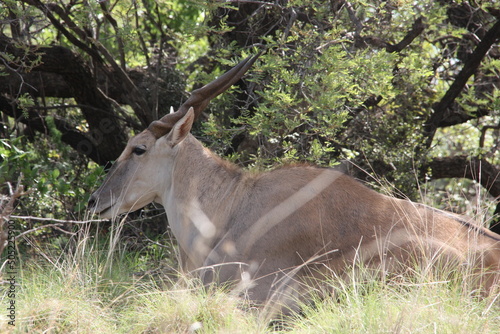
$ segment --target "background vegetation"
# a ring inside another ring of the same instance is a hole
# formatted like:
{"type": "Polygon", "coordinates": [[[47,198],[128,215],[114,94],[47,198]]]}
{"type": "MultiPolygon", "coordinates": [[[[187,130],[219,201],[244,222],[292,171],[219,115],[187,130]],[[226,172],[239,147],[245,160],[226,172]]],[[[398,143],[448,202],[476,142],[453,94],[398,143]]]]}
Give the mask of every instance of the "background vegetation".
{"type": "MultiPolygon", "coordinates": [[[[100,307],[118,313],[128,309],[130,300],[151,307],[159,302],[143,293],[157,280],[157,273],[175,269],[175,252],[161,208],[153,206],[132,214],[118,227],[109,222],[89,223],[85,207],[88,196],[99,183],[110,163],[118,157],[129,137],[186,100],[189,91],[209,81],[246,56],[265,50],[257,63],[237,86],[213,102],[195,128],[196,136],[216,152],[246,168],[264,170],[284,163],[307,162],[330,167],[342,163],[342,168],[376,189],[475,216],[494,231],[500,212],[499,148],[500,118],[500,8],[490,1],[343,1],[290,1],[114,0],[4,0],[0,6],[0,195],[2,218],[14,220],[20,236],[16,239],[26,283],[23,300],[52,289],[40,283],[45,274],[55,290],[74,281],[82,290],[64,291],[96,302],[87,308],[100,307]],[[95,249],[95,258],[81,271],[78,254],[83,244],[95,249]],[[118,278],[103,274],[103,265],[108,271],[114,260],[122,264],[123,275],[118,278]],[[147,276],[146,288],[130,283],[132,272],[147,276]],[[15,186],[20,181],[29,192],[16,197],[15,186]],[[146,296],[144,300],[126,298],[131,294],[146,296]],[[16,210],[6,210],[12,197],[16,210]],[[112,282],[127,281],[126,287],[112,282]],[[115,248],[119,230],[120,246],[115,248]]],[[[195,294],[185,298],[209,298],[200,303],[212,303],[218,295],[201,297],[195,294]]],[[[111,314],[106,326],[121,326],[111,314]]],[[[475,305],[471,310],[483,315],[485,308],[475,305]]],[[[45,319],[45,313],[24,316],[45,319]]],[[[72,322],[57,314],[56,321],[72,322]]]]}

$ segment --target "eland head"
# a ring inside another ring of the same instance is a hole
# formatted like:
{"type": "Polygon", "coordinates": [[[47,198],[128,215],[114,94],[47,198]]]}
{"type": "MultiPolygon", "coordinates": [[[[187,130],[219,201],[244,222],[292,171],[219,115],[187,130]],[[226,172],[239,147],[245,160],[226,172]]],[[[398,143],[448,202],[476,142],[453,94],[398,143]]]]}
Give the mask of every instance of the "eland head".
{"type": "Polygon", "coordinates": [[[239,80],[255,61],[258,56],[254,56],[246,59],[211,83],[192,92],[190,98],[175,112],[171,112],[160,119],[151,123],[147,129],[130,139],[126,147],[109,172],[103,184],[89,199],[89,208],[95,213],[104,218],[111,218],[123,213],[137,210],[154,201],[158,202],[164,190],[171,186],[170,173],[175,161],[174,157],[179,149],[178,144],[182,142],[189,133],[194,120],[198,117],[212,99],[219,95],[239,80]]]}

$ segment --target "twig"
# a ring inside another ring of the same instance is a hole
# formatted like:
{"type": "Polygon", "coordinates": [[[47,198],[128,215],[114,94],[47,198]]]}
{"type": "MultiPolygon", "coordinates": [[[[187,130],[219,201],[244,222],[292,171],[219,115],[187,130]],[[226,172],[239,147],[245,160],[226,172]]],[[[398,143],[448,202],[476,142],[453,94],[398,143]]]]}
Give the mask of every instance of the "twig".
{"type": "Polygon", "coordinates": [[[91,223],[108,221],[107,219],[103,219],[85,220],[82,221],[78,220],[66,220],[50,218],[39,217],[29,216],[18,216],[12,215],[9,217],[16,219],[28,220],[43,221],[50,221],[63,224],[65,223],[70,224],[84,224],[91,223]]]}
{"type": "MultiPolygon", "coordinates": [[[[170,248],[172,247],[168,245],[164,245],[147,237],[144,233],[140,233],[140,236],[145,239],[149,242],[163,248],[170,248]]],[[[130,223],[134,221],[130,221],[128,222],[127,222],[130,227],[134,229],[136,233],[141,232],[139,228],[130,223]]]]}
{"type": "Polygon", "coordinates": [[[352,6],[349,2],[345,2],[345,7],[348,13],[349,17],[354,24],[356,28],[355,34],[358,36],[360,36],[360,34],[364,27],[360,20],[356,17],[355,12],[352,7],[352,6]]]}
{"type": "Polygon", "coordinates": [[[54,228],[62,232],[69,234],[74,235],[74,233],[61,229],[60,226],[64,226],[66,224],[86,224],[90,223],[108,221],[104,219],[88,220],[81,221],[75,220],[65,220],[49,218],[38,217],[28,216],[19,216],[11,215],[10,218],[26,220],[45,221],[52,221],[57,223],[44,225],[23,232],[17,235],[14,240],[16,240],[28,234],[47,228],[54,228]]]}
{"type": "MultiPolygon", "coordinates": [[[[60,32],[74,45],[84,51],[91,56],[94,60],[100,64],[103,64],[104,62],[102,58],[96,50],[88,46],[74,35],[70,31],[65,28],[67,27],[58,21],[52,13],[48,6],[43,3],[39,0],[24,0],[27,4],[32,5],[41,10],[44,14],[50,21],[56,29],[60,32]]],[[[76,33],[81,32],[79,29],[76,33]]],[[[77,27],[77,26],[73,24],[73,27],[77,27]]]]}
{"type": "Polygon", "coordinates": [[[298,16],[297,12],[295,11],[293,7],[291,8],[290,9],[290,18],[288,23],[282,36],[282,42],[285,43],[288,36],[292,27],[298,16]]]}
{"type": "Polygon", "coordinates": [[[16,96],[20,96],[21,95],[23,86],[25,85],[34,90],[34,91],[38,91],[35,87],[27,83],[24,79],[23,75],[17,70],[10,66],[5,58],[0,53],[0,61],[1,59],[5,67],[11,71],[21,78],[20,79],[21,83],[20,83],[18,91],[16,96]]]}
{"type": "Polygon", "coordinates": [[[386,51],[390,53],[399,52],[403,50],[406,47],[417,37],[423,32],[426,26],[424,22],[423,21],[423,17],[420,17],[413,23],[412,28],[399,43],[393,45],[388,43],[386,45],[386,51]]]}
{"type": "Polygon", "coordinates": [[[16,187],[14,191],[12,190],[12,186],[9,182],[8,184],[10,192],[10,197],[4,207],[1,203],[0,206],[0,255],[3,251],[5,246],[7,245],[8,235],[4,228],[6,223],[9,219],[14,209],[14,204],[17,199],[31,192],[31,190],[25,192],[22,183],[23,174],[21,173],[18,180],[16,187]]]}
{"type": "Polygon", "coordinates": [[[24,236],[25,235],[41,230],[47,228],[56,228],[61,231],[68,232],[61,229],[58,227],[64,225],[63,223],[57,223],[55,224],[50,224],[42,226],[37,227],[23,232],[14,237],[14,240],[16,240],[24,236]]]}
{"type": "Polygon", "coordinates": [[[500,129],[500,124],[495,126],[490,125],[484,126],[481,130],[481,134],[479,143],[479,147],[482,148],[484,147],[485,138],[486,136],[486,132],[491,129],[496,130],[500,129]]]}
{"type": "Polygon", "coordinates": [[[119,29],[117,21],[113,18],[110,12],[110,10],[108,10],[106,2],[100,0],[99,4],[104,14],[104,16],[113,27],[115,31],[115,36],[117,40],[118,48],[120,59],[120,63],[123,70],[127,69],[126,68],[124,45],[122,38],[121,38],[119,29]]]}
{"type": "Polygon", "coordinates": [[[276,3],[271,2],[267,2],[252,0],[224,0],[219,2],[225,3],[229,3],[242,4],[242,3],[247,4],[255,4],[268,6],[272,7],[276,7],[281,9],[284,7],[276,3]]]}

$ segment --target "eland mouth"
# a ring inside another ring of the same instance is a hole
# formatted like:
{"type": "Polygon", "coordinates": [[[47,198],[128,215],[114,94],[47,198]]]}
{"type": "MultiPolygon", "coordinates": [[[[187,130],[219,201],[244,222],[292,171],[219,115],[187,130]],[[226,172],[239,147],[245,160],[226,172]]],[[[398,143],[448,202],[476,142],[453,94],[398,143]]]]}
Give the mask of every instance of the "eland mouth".
{"type": "Polygon", "coordinates": [[[88,202],[87,207],[92,213],[93,214],[98,215],[104,218],[110,218],[112,217],[111,212],[111,210],[115,203],[112,203],[111,205],[104,207],[99,207],[98,202],[98,201],[95,196],[92,195],[88,202]]]}

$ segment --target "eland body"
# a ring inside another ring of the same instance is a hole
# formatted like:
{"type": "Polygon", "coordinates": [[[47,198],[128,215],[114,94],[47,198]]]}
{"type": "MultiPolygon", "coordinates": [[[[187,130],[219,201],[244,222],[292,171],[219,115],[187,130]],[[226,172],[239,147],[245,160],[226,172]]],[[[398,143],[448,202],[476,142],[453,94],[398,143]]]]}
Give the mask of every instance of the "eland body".
{"type": "Polygon", "coordinates": [[[379,194],[340,172],[331,169],[308,166],[289,166],[262,173],[247,172],[215,155],[190,134],[193,122],[209,101],[235,83],[255,61],[255,57],[247,59],[212,83],[195,91],[177,112],[165,116],[131,139],[100,187],[91,197],[89,204],[91,210],[105,218],[113,218],[120,214],[136,210],[152,202],[158,202],[164,206],[172,232],[177,240],[180,250],[182,268],[200,275],[204,282],[240,282],[251,301],[263,304],[270,300],[283,304],[289,309],[294,307],[296,298],[305,295],[303,287],[313,285],[323,275],[332,272],[340,276],[345,268],[356,261],[388,270],[398,270],[418,259],[432,262],[438,258],[457,265],[466,264],[481,274],[479,281],[484,292],[492,289],[498,281],[500,261],[500,236],[473,224],[456,215],[419,204],[379,194]]]}

